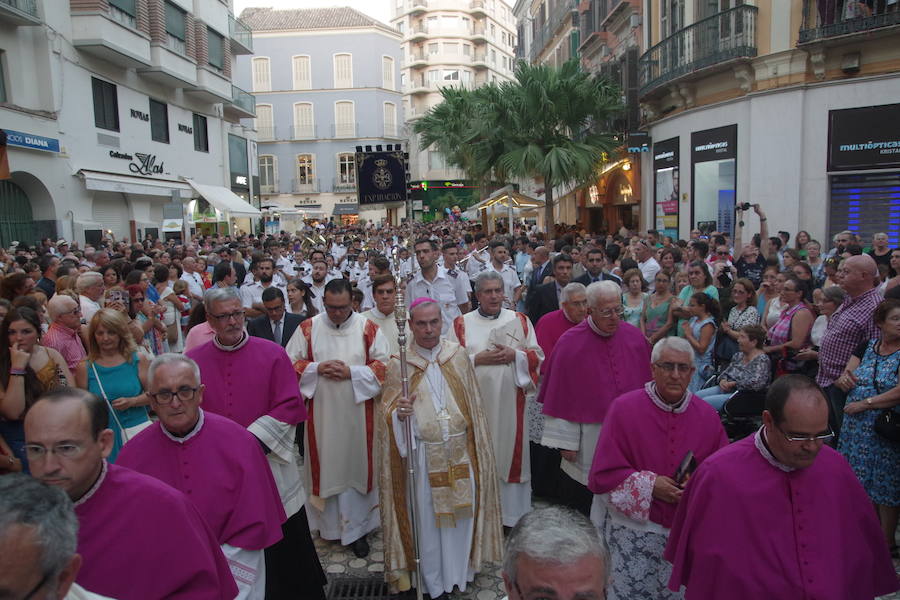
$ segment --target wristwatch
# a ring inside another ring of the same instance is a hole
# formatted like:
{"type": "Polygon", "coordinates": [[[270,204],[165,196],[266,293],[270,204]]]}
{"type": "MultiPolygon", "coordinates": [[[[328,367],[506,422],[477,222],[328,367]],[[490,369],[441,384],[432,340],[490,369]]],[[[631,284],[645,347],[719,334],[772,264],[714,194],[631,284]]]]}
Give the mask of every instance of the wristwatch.
{"type": "Polygon", "coordinates": [[[867,398],[863,401],[867,404],[866,405],[871,407],[872,405],[872,403],[871,398],[867,398]]]}

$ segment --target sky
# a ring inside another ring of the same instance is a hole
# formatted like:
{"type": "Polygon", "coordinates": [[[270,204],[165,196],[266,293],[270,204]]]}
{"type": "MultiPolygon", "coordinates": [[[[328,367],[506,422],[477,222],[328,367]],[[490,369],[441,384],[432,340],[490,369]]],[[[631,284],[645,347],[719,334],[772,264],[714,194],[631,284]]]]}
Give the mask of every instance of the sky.
{"type": "MultiPolygon", "coordinates": [[[[234,0],[235,15],[239,15],[244,8],[251,7],[270,7],[278,9],[309,8],[315,8],[345,6],[350,6],[369,16],[379,20],[386,24],[390,23],[391,9],[391,0],[234,0]]],[[[507,4],[512,5],[512,0],[506,0],[507,4]]]]}

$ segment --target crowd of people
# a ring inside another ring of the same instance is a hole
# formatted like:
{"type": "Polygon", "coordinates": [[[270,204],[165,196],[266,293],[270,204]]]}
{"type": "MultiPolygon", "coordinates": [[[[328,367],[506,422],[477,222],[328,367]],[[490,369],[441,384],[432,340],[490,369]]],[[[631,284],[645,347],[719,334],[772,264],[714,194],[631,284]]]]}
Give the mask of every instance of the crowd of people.
{"type": "Polygon", "coordinates": [[[770,234],[762,207],[740,207],[735,233],[692,231],[688,240],[674,240],[654,230],[597,235],[561,225],[548,234],[524,223],[486,233],[480,224],[445,221],[322,228],[274,235],[198,235],[188,241],[152,239],[81,246],[62,239],[0,250],[0,579],[0,596],[38,598],[324,598],[327,580],[313,545],[314,536],[348,547],[360,559],[370,553],[368,535],[380,527],[384,541],[384,577],[393,593],[419,586],[433,599],[462,591],[488,563],[501,563],[510,599],[545,594],[627,600],[742,598],[870,599],[899,589],[894,567],[900,496],[900,255],[883,232],[864,240],[845,230],[824,245],[805,232],[770,234]],[[747,235],[741,208],[756,212],[761,231],[747,235]],[[162,575],[150,567],[163,555],[175,566],[162,575]]]}

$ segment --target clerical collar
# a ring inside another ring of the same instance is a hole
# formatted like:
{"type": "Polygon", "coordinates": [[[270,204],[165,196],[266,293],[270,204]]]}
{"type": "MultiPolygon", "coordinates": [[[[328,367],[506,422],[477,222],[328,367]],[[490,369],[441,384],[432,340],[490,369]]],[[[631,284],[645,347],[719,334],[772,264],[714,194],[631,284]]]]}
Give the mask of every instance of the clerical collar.
{"type": "Polygon", "coordinates": [[[391,316],[383,313],[379,311],[377,307],[374,307],[370,309],[370,310],[373,315],[374,316],[379,319],[386,319],[391,316]]]}
{"type": "Polygon", "coordinates": [[[172,441],[183,444],[190,440],[199,433],[204,423],[204,411],[199,408],[199,417],[197,422],[191,431],[185,435],[181,437],[176,436],[170,432],[160,423],[160,427],[165,436],[172,441]]]}
{"type": "Polygon", "coordinates": [[[242,333],[242,338],[235,344],[230,346],[222,344],[219,340],[217,336],[214,336],[213,341],[214,345],[219,349],[226,352],[233,352],[238,350],[245,346],[249,342],[249,337],[245,330],[242,333]]]}
{"type": "Polygon", "coordinates": [[[611,338],[615,332],[611,334],[600,331],[590,316],[585,319],[593,332],[602,337],[607,338],[611,338]]]}
{"type": "Polygon", "coordinates": [[[754,445],[766,461],[770,463],[774,467],[784,472],[791,472],[797,469],[793,467],[787,466],[776,459],[769,448],[766,437],[765,426],[762,426],[756,433],[754,436],[754,445]]]}
{"type": "Polygon", "coordinates": [[[330,327],[334,329],[338,330],[351,322],[354,317],[357,313],[352,313],[348,316],[346,320],[339,324],[334,323],[331,319],[326,313],[324,316],[324,323],[330,327]]]}
{"type": "Polygon", "coordinates": [[[686,391],[681,400],[674,404],[669,404],[659,395],[655,381],[650,381],[645,384],[644,388],[654,405],[664,411],[679,414],[684,413],[687,409],[691,399],[691,393],[686,391]]]}
{"type": "Polygon", "coordinates": [[[562,311],[563,315],[567,321],[574,324],[578,324],[580,322],[576,321],[571,320],[567,314],[564,309],[562,311]]]}
{"type": "Polygon", "coordinates": [[[427,361],[432,362],[436,362],[440,353],[442,346],[440,343],[436,344],[433,348],[429,349],[423,348],[417,344],[413,343],[413,347],[419,356],[420,356],[427,361]]]}
{"type": "Polygon", "coordinates": [[[479,306],[477,310],[480,316],[484,318],[494,320],[498,319],[501,313],[502,313],[502,307],[500,311],[499,311],[494,315],[490,315],[485,313],[480,306],[479,306]]]}
{"type": "Polygon", "coordinates": [[[83,496],[73,503],[73,507],[77,507],[85,503],[98,491],[106,477],[108,470],[108,464],[105,458],[102,462],[101,472],[97,479],[88,491],[83,496]]]}

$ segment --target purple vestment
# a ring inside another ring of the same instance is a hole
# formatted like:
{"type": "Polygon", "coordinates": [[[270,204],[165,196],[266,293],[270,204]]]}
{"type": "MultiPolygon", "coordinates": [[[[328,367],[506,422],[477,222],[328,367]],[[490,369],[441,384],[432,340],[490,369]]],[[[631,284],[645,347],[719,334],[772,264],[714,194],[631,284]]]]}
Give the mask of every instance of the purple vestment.
{"type": "MultiPolygon", "coordinates": [[[[654,403],[643,388],[622,395],[614,401],[603,422],[590,473],[589,487],[592,492],[600,494],[611,492],[636,472],[649,471],[658,475],[673,477],[681,461],[688,451],[692,451],[698,463],[729,443],[716,410],[697,396],[691,396],[683,412],[665,411],[654,403]]],[[[653,499],[650,505],[649,520],[667,528],[671,527],[677,505],[653,499]]]]}
{"type": "Polygon", "coordinates": [[[212,413],[203,413],[202,425],[181,442],[172,440],[158,423],[144,430],[127,444],[120,453],[117,464],[154,477],[185,493],[198,508],[220,543],[248,550],[262,550],[283,538],[281,526],[286,517],[269,465],[256,438],[244,428],[228,419],[212,413]]]}
{"type": "Polygon", "coordinates": [[[233,599],[238,593],[227,562],[217,541],[197,509],[184,494],[154,478],[117,465],[108,465],[105,475],[74,507],[79,521],[78,552],[84,559],[76,580],[79,585],[96,593],[121,600],[216,600],[233,599]]]}
{"type": "Polygon", "coordinates": [[[836,600],[866,600],[898,590],[898,582],[872,504],[845,460],[830,447],[823,446],[811,467],[784,472],[771,457],[764,456],[756,434],[728,446],[705,461],[692,476],[677,511],[664,557],[675,566],[669,583],[670,590],[685,584],[687,600],[760,600],[794,600],[807,599],[836,600]]]}
{"type": "Polygon", "coordinates": [[[613,400],[624,393],[640,388],[651,379],[649,344],[639,329],[625,322],[620,322],[615,333],[610,337],[601,336],[590,327],[589,318],[573,327],[560,337],[549,360],[538,400],[543,403],[543,414],[577,423],[602,423],[613,400]]]}
{"type": "Polygon", "coordinates": [[[535,326],[535,332],[538,344],[544,352],[545,359],[541,366],[541,374],[545,373],[552,352],[559,339],[563,334],[576,325],[566,317],[562,308],[543,315],[535,326]]]}
{"type": "Polygon", "coordinates": [[[224,416],[247,428],[262,416],[267,415],[280,422],[295,425],[306,419],[306,407],[300,400],[298,379],[290,360],[281,346],[265,339],[251,336],[243,347],[232,352],[219,349],[213,341],[186,352],[187,356],[196,361],[200,368],[202,382],[205,386],[203,410],[224,416]]]}

